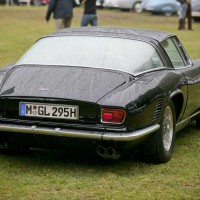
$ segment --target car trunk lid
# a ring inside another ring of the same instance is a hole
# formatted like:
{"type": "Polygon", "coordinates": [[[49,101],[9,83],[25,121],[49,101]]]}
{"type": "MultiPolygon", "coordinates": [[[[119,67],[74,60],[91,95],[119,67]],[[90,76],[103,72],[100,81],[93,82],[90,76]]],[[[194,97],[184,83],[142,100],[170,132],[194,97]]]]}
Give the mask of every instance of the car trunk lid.
{"type": "Polygon", "coordinates": [[[113,90],[121,85],[123,85],[126,81],[122,73],[108,70],[86,68],[80,67],[51,66],[32,66],[19,66],[14,68],[4,82],[1,91],[0,96],[36,97],[57,98],[64,99],[70,99],[89,102],[97,102],[101,98],[113,90]]]}

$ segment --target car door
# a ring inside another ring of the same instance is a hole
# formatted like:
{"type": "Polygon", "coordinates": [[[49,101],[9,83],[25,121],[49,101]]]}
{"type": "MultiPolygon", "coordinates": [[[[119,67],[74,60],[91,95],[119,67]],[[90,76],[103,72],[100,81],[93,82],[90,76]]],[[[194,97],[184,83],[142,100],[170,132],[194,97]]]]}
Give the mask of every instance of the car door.
{"type": "Polygon", "coordinates": [[[185,111],[182,117],[182,120],[188,118],[194,114],[199,110],[200,106],[199,100],[200,98],[200,61],[194,62],[192,63],[190,59],[182,45],[176,36],[172,36],[174,37],[169,38],[162,42],[163,46],[171,61],[175,69],[176,70],[180,71],[185,77],[185,79],[187,83],[187,102],[185,111]]]}

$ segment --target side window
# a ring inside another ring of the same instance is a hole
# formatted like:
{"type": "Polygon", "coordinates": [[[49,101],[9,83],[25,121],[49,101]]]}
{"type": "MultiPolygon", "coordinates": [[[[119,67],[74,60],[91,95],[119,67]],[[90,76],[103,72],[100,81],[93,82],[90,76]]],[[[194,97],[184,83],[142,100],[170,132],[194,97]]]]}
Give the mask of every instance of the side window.
{"type": "Polygon", "coordinates": [[[155,68],[164,67],[163,63],[157,52],[155,51],[153,55],[152,54],[151,62],[152,68],[155,68]]]}
{"type": "Polygon", "coordinates": [[[150,51],[147,55],[147,53],[143,52],[143,56],[142,60],[144,61],[142,65],[137,69],[137,73],[143,72],[146,71],[164,67],[164,65],[161,59],[158,54],[154,48],[151,48],[151,53],[150,51]]]}
{"type": "Polygon", "coordinates": [[[179,52],[174,42],[170,37],[169,39],[167,39],[161,42],[161,44],[165,50],[169,57],[174,67],[177,68],[185,66],[185,64],[182,58],[182,57],[179,52]]]}
{"type": "Polygon", "coordinates": [[[190,65],[191,63],[191,61],[185,50],[180,42],[177,37],[173,37],[172,39],[178,48],[180,53],[186,64],[186,65],[190,65]]]}

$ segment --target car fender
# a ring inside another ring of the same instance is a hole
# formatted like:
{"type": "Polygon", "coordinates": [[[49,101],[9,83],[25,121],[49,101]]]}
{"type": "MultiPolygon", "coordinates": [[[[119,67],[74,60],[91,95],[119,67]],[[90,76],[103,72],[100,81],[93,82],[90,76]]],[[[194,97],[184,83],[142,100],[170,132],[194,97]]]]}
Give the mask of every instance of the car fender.
{"type": "Polygon", "coordinates": [[[187,102],[187,94],[184,94],[182,90],[178,89],[174,91],[170,94],[168,101],[168,104],[171,100],[173,103],[175,108],[176,116],[176,120],[177,122],[181,120],[183,115],[186,108],[187,102]]]}

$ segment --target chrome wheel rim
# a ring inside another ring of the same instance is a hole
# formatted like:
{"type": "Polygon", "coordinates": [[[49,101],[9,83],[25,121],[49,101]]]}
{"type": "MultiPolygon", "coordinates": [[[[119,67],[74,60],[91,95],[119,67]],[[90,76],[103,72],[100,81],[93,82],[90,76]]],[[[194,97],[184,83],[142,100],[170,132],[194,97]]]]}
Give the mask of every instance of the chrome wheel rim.
{"type": "Polygon", "coordinates": [[[141,3],[136,3],[134,7],[134,11],[137,13],[143,12],[142,11],[142,7],[141,3]]]}
{"type": "Polygon", "coordinates": [[[170,106],[167,106],[164,112],[163,121],[163,141],[164,149],[167,151],[169,151],[171,147],[173,138],[173,131],[174,133],[173,126],[173,115],[172,110],[170,106]]]}

